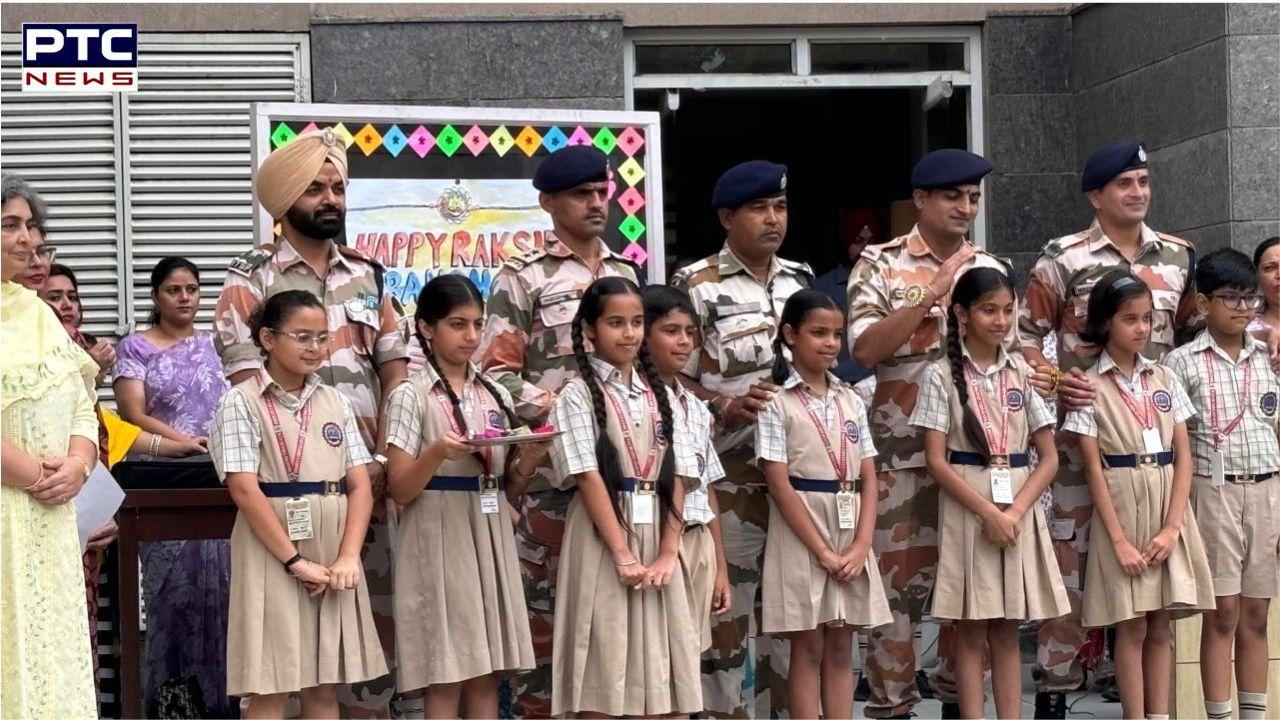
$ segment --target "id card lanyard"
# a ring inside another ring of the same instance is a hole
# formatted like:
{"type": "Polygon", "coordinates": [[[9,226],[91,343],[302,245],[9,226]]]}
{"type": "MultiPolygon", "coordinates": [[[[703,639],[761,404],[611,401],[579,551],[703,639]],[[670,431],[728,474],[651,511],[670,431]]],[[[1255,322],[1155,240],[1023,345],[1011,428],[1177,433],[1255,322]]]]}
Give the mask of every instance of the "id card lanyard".
{"type": "MultiPolygon", "coordinates": [[[[273,427],[273,431],[290,484],[299,482],[301,465],[312,414],[309,398],[303,404],[300,413],[298,435],[294,451],[291,455],[280,421],[274,398],[269,389],[265,396],[265,405],[273,427]]],[[[314,531],[309,500],[303,497],[294,497],[285,501],[286,527],[290,541],[310,540],[314,535],[314,531]]]]}
{"type": "MultiPolygon", "coordinates": [[[[500,509],[497,478],[493,473],[492,447],[483,447],[474,454],[481,466],[482,471],[479,481],[479,497],[481,512],[487,515],[497,514],[500,509]]],[[[453,413],[454,406],[448,395],[439,384],[433,386],[432,391],[452,431],[461,437],[464,433],[453,413]]],[[[471,392],[475,395],[482,414],[488,409],[482,395],[476,392],[474,380],[464,387],[464,393],[471,392]]],[[[445,383],[447,379],[441,378],[438,382],[445,383]]]]}
{"type": "Polygon", "coordinates": [[[1142,389],[1141,410],[1138,403],[1116,378],[1119,368],[1109,371],[1108,376],[1119,392],[1122,400],[1132,415],[1138,422],[1141,427],[1145,453],[1151,454],[1164,452],[1164,443],[1160,436],[1159,430],[1155,425],[1156,415],[1154,403],[1150,395],[1146,371],[1138,370],[1139,378],[1142,389]]]}
{"type": "MultiPolygon", "coordinates": [[[[1221,446],[1227,442],[1229,434],[1239,426],[1248,407],[1247,402],[1250,397],[1252,376],[1252,363],[1246,360],[1244,364],[1243,395],[1239,396],[1244,399],[1240,404],[1240,412],[1224,426],[1220,426],[1220,419],[1216,381],[1215,360],[1211,349],[1203,352],[1206,377],[1209,385],[1210,431],[1212,446],[1209,452],[1211,483],[1214,487],[1225,485],[1225,457],[1221,446]]],[[[1234,385],[1234,371],[1231,375],[1234,385]]]]}
{"type": "Polygon", "coordinates": [[[804,387],[797,387],[796,393],[821,439],[830,463],[835,472],[839,488],[837,494],[837,511],[839,527],[844,530],[855,529],[856,519],[854,511],[853,483],[848,480],[848,442],[844,433],[845,417],[843,406],[833,393],[830,398],[830,402],[835,404],[837,413],[837,423],[838,453],[834,451],[826,419],[819,417],[809,398],[809,390],[804,387]]]}
{"type": "MultiPolygon", "coordinates": [[[[654,481],[649,476],[660,450],[661,439],[655,436],[645,461],[641,463],[635,441],[630,426],[630,415],[618,400],[610,389],[606,387],[603,393],[613,407],[623,439],[626,452],[636,479],[636,486],[632,498],[632,524],[652,524],[655,520],[655,501],[656,489],[654,481]]],[[[657,413],[656,400],[653,390],[646,385],[644,393],[649,417],[653,418],[657,413]]]]}
{"type": "Polygon", "coordinates": [[[970,405],[974,407],[979,415],[990,452],[988,469],[993,503],[1007,505],[1013,502],[1011,467],[1008,454],[1009,432],[1008,374],[1003,367],[998,372],[997,393],[996,400],[1001,409],[1001,422],[998,436],[993,430],[988,407],[988,396],[983,379],[967,360],[963,366],[970,393],[970,405]]]}

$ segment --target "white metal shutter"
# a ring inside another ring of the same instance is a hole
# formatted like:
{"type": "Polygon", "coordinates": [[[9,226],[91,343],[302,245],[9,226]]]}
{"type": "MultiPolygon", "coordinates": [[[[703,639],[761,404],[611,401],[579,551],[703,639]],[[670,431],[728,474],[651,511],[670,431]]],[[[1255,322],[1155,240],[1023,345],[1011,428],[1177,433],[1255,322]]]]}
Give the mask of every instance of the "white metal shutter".
{"type": "Polygon", "coordinates": [[[85,313],[85,331],[98,335],[114,335],[121,320],[122,285],[118,260],[123,244],[121,165],[117,140],[120,98],[114,93],[21,93],[20,33],[3,33],[0,40],[0,169],[26,178],[49,205],[49,242],[58,247],[57,261],[69,266],[78,274],[85,313]]]}
{"type": "Polygon", "coordinates": [[[123,98],[127,135],[123,148],[126,230],[131,250],[132,297],[128,298],[135,327],[144,326],[151,309],[150,274],[159,258],[174,254],[192,260],[201,270],[202,298],[200,325],[206,329],[230,259],[254,246],[249,103],[310,101],[308,36],[304,34],[144,34],[140,35],[138,91],[123,98]]]}

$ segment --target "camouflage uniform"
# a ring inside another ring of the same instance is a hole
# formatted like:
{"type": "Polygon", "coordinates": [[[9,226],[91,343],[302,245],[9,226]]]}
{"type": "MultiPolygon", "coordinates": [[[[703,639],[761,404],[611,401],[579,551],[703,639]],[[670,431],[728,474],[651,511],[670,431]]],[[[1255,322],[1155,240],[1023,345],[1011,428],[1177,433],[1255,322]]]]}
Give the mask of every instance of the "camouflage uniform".
{"type": "MultiPolygon", "coordinates": [[[[935,303],[905,342],[874,368],[877,383],[869,417],[878,455],[880,491],[874,546],[886,587],[894,623],[868,631],[866,670],[871,692],[865,711],[867,717],[888,717],[909,712],[920,699],[915,679],[916,659],[913,637],[922,618],[935,580],[938,557],[938,488],[926,472],[922,431],[908,422],[916,403],[917,394],[931,364],[945,355],[946,297],[935,303]]],[[[848,342],[851,350],[864,331],[905,305],[906,288],[931,283],[941,264],[920,235],[916,227],[910,233],[884,244],[867,248],[849,278],[848,342]]],[[[932,682],[939,698],[952,703],[957,699],[949,659],[949,632],[939,639],[939,665],[932,682]]],[[[979,248],[971,263],[956,273],[957,278],[972,267],[990,267],[1009,273],[1008,262],[979,248]]]]}
{"type": "MultiPolygon", "coordinates": [[[[787,640],[772,636],[760,636],[758,594],[769,511],[763,475],[756,465],[753,425],[722,434],[715,442],[727,476],[713,487],[720,508],[724,550],[733,591],[732,611],[713,621],[711,648],[703,655],[703,693],[706,709],[716,716],[759,717],[767,706],[772,717],[784,717],[787,707],[786,678],[789,656],[787,640]],[[745,692],[748,643],[755,638],[754,694],[745,692]]],[[[680,269],[671,280],[671,285],[689,293],[696,311],[703,342],[700,354],[692,358],[684,373],[698,380],[707,390],[729,397],[744,396],[754,384],[768,379],[774,359],[772,345],[782,307],[792,294],[813,284],[813,274],[808,265],[775,257],[764,282],[752,275],[726,245],[720,252],[680,269]]]]}
{"type": "MultiPolygon", "coordinates": [[[[571,326],[584,290],[594,279],[619,275],[638,283],[636,267],[601,243],[601,257],[594,271],[566,245],[554,239],[541,248],[531,249],[508,259],[494,280],[484,335],[478,353],[482,368],[511,393],[517,414],[527,422],[541,423],[547,416],[556,393],[566,381],[578,374],[571,341],[571,326]]],[[[548,482],[552,470],[549,456],[531,481],[525,494],[517,539],[537,668],[515,678],[513,712],[516,717],[551,717],[550,686],[555,577],[566,515],[572,493],[554,489],[548,482]]]]}
{"type": "MultiPolygon", "coordinates": [[[[1142,227],[1141,245],[1130,263],[1095,222],[1088,230],[1049,241],[1032,269],[1019,318],[1019,329],[1024,345],[1040,350],[1049,331],[1057,332],[1057,362],[1063,371],[1073,368],[1087,369],[1093,364],[1100,349],[1081,340],[1078,333],[1084,328],[1089,294],[1101,276],[1118,268],[1127,269],[1145,281],[1152,290],[1154,310],[1151,334],[1143,355],[1157,362],[1175,346],[1175,331],[1182,334],[1196,323],[1192,274],[1194,251],[1187,241],[1142,227]]],[[[1059,564],[1072,604],[1072,614],[1041,623],[1036,666],[1033,673],[1039,692],[1070,692],[1084,681],[1078,655],[1088,632],[1080,626],[1081,591],[1093,504],[1084,471],[1078,436],[1072,433],[1058,433],[1060,467],[1052,488],[1054,506],[1051,523],[1059,564]]]]}
{"type": "MultiPolygon", "coordinates": [[[[331,338],[327,360],[316,372],[325,383],[340,390],[352,403],[366,446],[374,452],[381,395],[377,366],[407,357],[398,315],[389,292],[379,293],[380,265],[353,249],[334,245],[325,277],[320,279],[288,241],[279,237],[277,245],[264,245],[233,259],[215,310],[215,342],[227,375],[261,367],[264,356],[251,339],[249,317],[269,297],[287,290],[306,290],[317,296],[325,306],[331,338]]],[[[362,555],[375,621],[390,667],[394,657],[394,632],[392,612],[391,543],[395,515],[387,510],[385,479],[377,465],[370,465],[375,501],[362,555]]],[[[388,703],[394,690],[392,675],[374,681],[340,688],[339,698],[348,715],[355,717],[388,717],[388,703]]]]}

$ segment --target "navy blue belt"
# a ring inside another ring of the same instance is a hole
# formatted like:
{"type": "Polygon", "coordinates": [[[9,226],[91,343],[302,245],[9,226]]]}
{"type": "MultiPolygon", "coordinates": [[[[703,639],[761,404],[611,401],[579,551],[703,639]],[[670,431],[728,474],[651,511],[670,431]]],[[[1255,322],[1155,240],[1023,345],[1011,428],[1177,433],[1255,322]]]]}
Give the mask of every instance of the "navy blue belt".
{"type": "Polygon", "coordinates": [[[1022,468],[1029,467],[1029,455],[1025,453],[1016,453],[1005,455],[998,455],[988,456],[980,453],[961,451],[949,451],[949,462],[954,465],[960,465],[984,467],[999,467],[1022,468]]]}
{"type": "Polygon", "coordinates": [[[1131,468],[1164,466],[1172,464],[1174,460],[1174,453],[1170,451],[1155,453],[1108,455],[1102,455],[1108,468],[1131,468]]]}
{"type": "Polygon", "coordinates": [[[1276,472],[1267,472],[1269,473],[1251,474],[1235,474],[1237,475],[1228,474],[1224,475],[1224,481],[1234,484],[1253,484],[1265,481],[1276,476],[1276,472]]]}
{"type": "Polygon", "coordinates": [[[345,480],[330,482],[296,482],[274,483],[259,482],[259,487],[264,496],[274,498],[300,497],[306,495],[323,495],[346,494],[347,490],[345,480]]]}
{"type": "MultiPolygon", "coordinates": [[[[481,476],[442,476],[438,475],[431,478],[425,489],[431,491],[444,491],[481,492],[481,476]]],[[[505,480],[503,476],[496,476],[497,490],[505,489],[505,480]]]]}
{"type": "Polygon", "coordinates": [[[851,482],[843,483],[836,480],[826,480],[808,479],[790,475],[789,482],[796,491],[808,492],[839,493],[842,485],[850,487],[852,492],[861,492],[861,477],[851,482]]]}

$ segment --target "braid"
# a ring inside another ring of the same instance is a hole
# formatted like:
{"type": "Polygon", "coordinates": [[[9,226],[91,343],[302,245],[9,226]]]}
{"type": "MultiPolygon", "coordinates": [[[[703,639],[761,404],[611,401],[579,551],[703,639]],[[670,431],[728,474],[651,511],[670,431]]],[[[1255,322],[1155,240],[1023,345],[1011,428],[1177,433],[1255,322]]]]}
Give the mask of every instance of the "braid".
{"type": "MultiPolygon", "coordinates": [[[[462,433],[464,440],[469,433],[469,430],[464,413],[462,412],[460,400],[439,366],[429,343],[423,343],[424,355],[430,366],[436,374],[439,380],[439,384],[444,390],[450,402],[452,414],[462,433]]],[[[483,457],[478,449],[473,455],[484,468],[483,457]]]]}
{"type": "Polygon", "coordinates": [[[784,344],[782,327],[779,324],[773,343],[774,362],[772,367],[771,378],[774,385],[781,385],[786,381],[790,374],[790,370],[789,365],[783,354],[783,346],[784,344]]]}
{"type": "Polygon", "coordinates": [[[477,372],[476,377],[488,392],[507,418],[509,425],[512,429],[527,425],[518,417],[513,408],[506,403],[494,382],[482,372],[477,372]]]}
{"type": "Polygon", "coordinates": [[[990,454],[990,449],[986,435],[979,420],[971,407],[967,376],[964,371],[964,365],[958,321],[953,307],[948,313],[947,330],[947,352],[953,383],[956,389],[962,412],[961,425],[964,438],[983,454],[990,454]]]}
{"type": "Polygon", "coordinates": [[[609,496],[616,517],[623,528],[631,535],[630,525],[624,517],[619,500],[621,480],[623,475],[616,449],[608,436],[607,413],[603,391],[590,364],[584,346],[584,339],[580,320],[574,320],[571,332],[573,353],[582,379],[589,391],[597,429],[597,439],[595,448],[598,470],[609,496]]]}
{"type": "Polygon", "coordinates": [[[664,506],[678,518],[683,515],[683,508],[676,508],[673,503],[674,481],[674,418],[670,402],[670,396],[655,366],[647,344],[642,344],[638,354],[640,365],[650,389],[655,395],[662,421],[661,440],[665,445],[658,478],[658,495],[664,506]]]}

